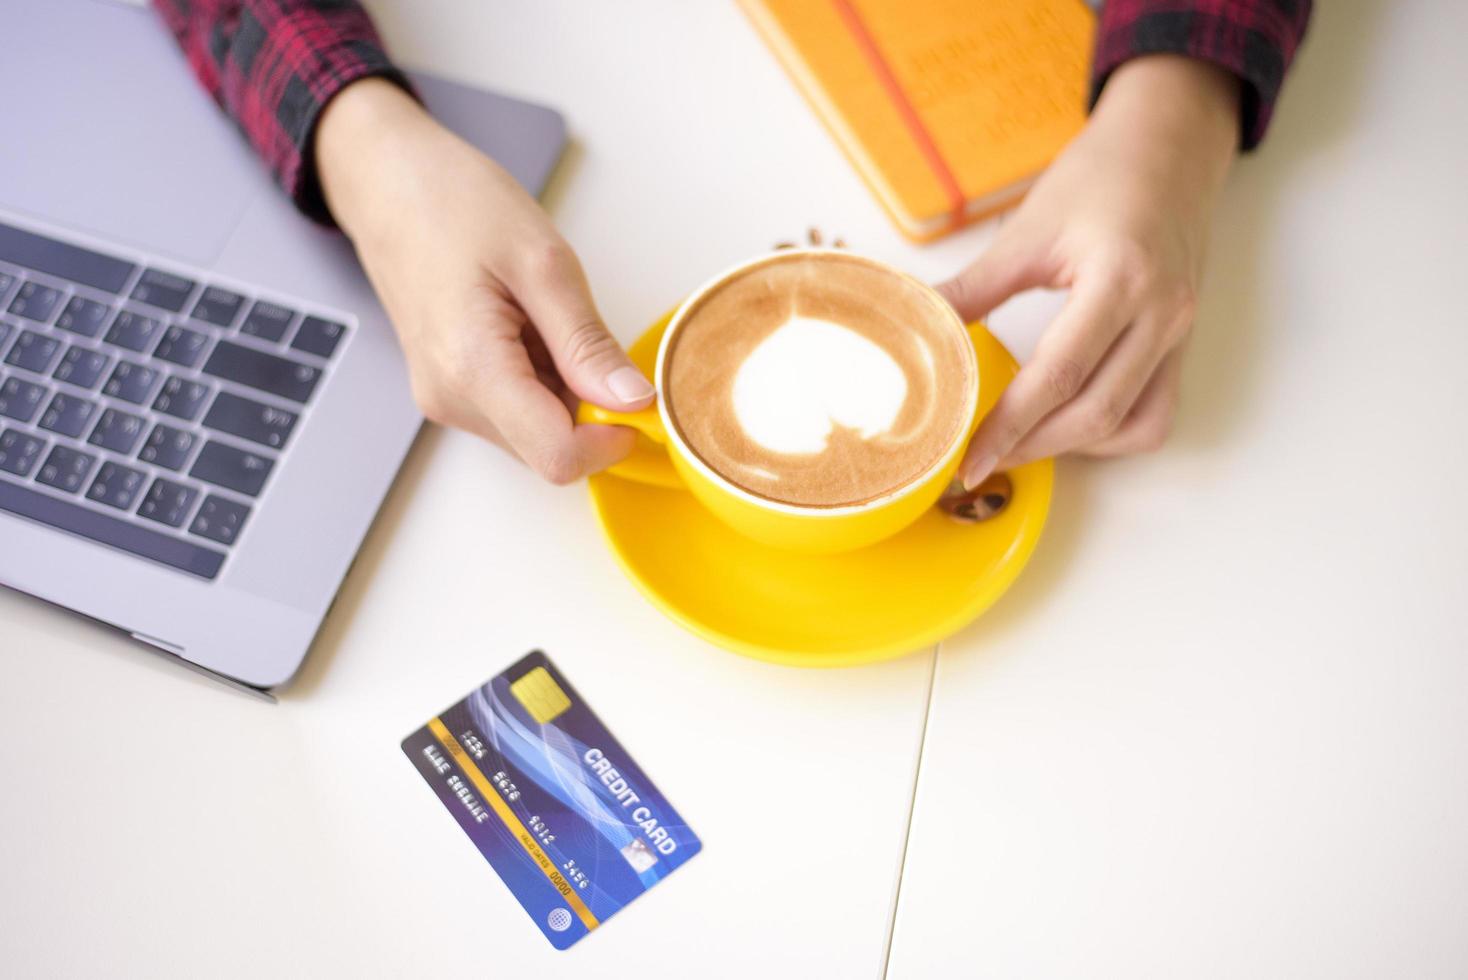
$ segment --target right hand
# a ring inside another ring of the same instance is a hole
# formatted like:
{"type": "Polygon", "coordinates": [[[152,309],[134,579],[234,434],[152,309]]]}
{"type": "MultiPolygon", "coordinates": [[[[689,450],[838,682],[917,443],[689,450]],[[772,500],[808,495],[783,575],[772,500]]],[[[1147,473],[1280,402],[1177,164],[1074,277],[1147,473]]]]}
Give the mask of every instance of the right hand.
{"type": "Polygon", "coordinates": [[[314,147],[317,170],[330,211],[352,242],[399,335],[407,359],[415,398],[429,419],[472,432],[507,449],[551,483],[566,484],[618,462],[631,451],[636,437],[628,428],[575,424],[574,414],[581,399],[621,412],[645,407],[654,397],[653,387],[628,358],[600,319],[579,261],[534,200],[501,167],[436,122],[418,103],[389,81],[368,78],[349,85],[328,104],[319,123],[314,147]]]}
{"type": "Polygon", "coordinates": [[[1033,359],[1015,376],[974,436],[959,472],[969,492],[994,472],[1070,451],[1107,457],[1156,449],[1167,436],[1176,407],[1183,349],[1194,320],[1211,215],[1239,144],[1239,81],[1215,65],[1176,55],[1151,55],[1130,60],[1113,74],[1086,126],[1042,175],[1000,232],[994,245],[961,274],[938,288],[968,322],[980,319],[1018,292],[1038,286],[1070,289],[1067,305],[1043,333],[1033,359]]]}

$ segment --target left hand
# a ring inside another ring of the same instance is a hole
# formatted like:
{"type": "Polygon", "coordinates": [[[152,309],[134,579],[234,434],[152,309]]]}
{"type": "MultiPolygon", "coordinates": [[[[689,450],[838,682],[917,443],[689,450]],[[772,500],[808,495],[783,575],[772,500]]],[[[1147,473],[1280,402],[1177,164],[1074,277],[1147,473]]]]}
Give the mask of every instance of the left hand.
{"type": "Polygon", "coordinates": [[[600,318],[579,260],[539,206],[504,169],[440,124],[399,87],[381,79],[367,78],[347,86],[327,105],[315,135],[315,160],[331,211],[352,242],[400,337],[416,399],[428,419],[469,431],[508,450],[546,480],[563,485],[614,464],[631,452],[635,437],[628,428],[576,423],[575,413],[582,399],[617,411],[635,410],[653,401],[654,389],[628,358],[600,318]]]}
{"type": "Polygon", "coordinates": [[[974,436],[958,474],[969,491],[996,470],[1067,452],[1106,456],[1156,449],[1167,437],[1177,400],[1183,348],[1193,323],[1211,212],[1239,142],[1238,82],[1220,68],[1179,56],[1153,55],[1127,62],[1112,75],[1088,124],[1040,178],[987,253],[939,289],[969,323],[980,319],[1017,292],[1036,287],[1069,288],[1066,306],[1044,332],[1033,359],[1016,376],[974,436]]]}

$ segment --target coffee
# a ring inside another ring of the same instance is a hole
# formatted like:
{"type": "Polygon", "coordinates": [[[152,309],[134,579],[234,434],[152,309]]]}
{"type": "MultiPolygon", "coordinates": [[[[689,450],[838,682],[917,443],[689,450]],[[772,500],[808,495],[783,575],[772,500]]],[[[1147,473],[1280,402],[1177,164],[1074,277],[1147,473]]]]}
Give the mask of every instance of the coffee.
{"type": "Polygon", "coordinates": [[[955,445],[967,423],[977,384],[970,341],[954,312],[925,285],[868,260],[838,252],[780,254],[742,270],[704,293],[685,311],[665,356],[662,393],[670,419],[690,451],[724,480],[764,499],[805,507],[857,506],[886,496],[924,476],[955,445]]]}

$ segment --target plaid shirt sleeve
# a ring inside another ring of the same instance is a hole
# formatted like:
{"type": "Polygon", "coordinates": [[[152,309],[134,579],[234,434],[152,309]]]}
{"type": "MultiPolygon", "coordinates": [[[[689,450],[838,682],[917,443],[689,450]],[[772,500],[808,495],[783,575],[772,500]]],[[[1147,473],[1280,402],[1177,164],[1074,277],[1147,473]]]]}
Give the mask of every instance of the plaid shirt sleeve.
{"type": "Polygon", "coordinates": [[[1093,71],[1092,104],[1097,99],[1110,73],[1131,57],[1156,53],[1177,53],[1211,62],[1235,74],[1241,81],[1241,147],[1246,150],[1256,147],[1266,132],[1286,72],[1303,37],[1311,12],[1312,0],[1107,0],[1101,12],[1093,71]]]}
{"type": "Polygon", "coordinates": [[[315,174],[310,150],[317,120],[329,100],[349,83],[368,76],[386,77],[412,91],[404,75],[392,65],[366,12],[353,0],[151,0],[181,46],[192,69],[209,93],[234,120],[301,211],[319,222],[332,223],[315,174]]]}

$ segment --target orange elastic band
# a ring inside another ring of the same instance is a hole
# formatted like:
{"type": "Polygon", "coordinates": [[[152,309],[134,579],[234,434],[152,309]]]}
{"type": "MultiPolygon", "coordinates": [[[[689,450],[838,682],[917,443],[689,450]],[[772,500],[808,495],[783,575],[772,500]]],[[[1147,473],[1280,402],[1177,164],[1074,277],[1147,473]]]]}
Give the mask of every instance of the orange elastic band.
{"type": "Polygon", "coordinates": [[[831,0],[883,86],[914,141],[936,177],[949,201],[951,227],[957,227],[964,219],[966,202],[959,183],[877,44],[874,38],[851,0],[831,0]]]}

